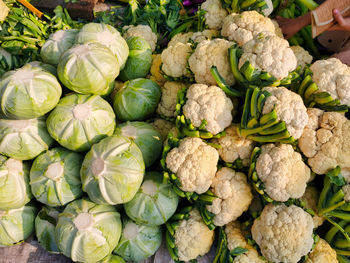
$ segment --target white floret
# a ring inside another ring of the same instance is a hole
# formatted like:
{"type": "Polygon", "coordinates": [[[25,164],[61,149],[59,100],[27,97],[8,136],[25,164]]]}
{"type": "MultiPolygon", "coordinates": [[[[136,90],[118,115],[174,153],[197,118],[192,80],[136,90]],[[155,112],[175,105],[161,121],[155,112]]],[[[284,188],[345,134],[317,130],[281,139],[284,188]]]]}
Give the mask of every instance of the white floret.
{"type": "Polygon", "coordinates": [[[303,71],[304,67],[312,62],[313,58],[309,53],[309,52],[304,49],[300,46],[291,46],[291,48],[293,51],[297,59],[297,66],[300,66],[303,71]]]}
{"type": "Polygon", "coordinates": [[[215,135],[223,131],[227,127],[231,124],[232,120],[232,116],[231,112],[233,108],[232,102],[226,95],[220,87],[214,86],[209,86],[201,84],[193,84],[188,88],[186,95],[187,100],[183,108],[183,112],[186,118],[190,120],[195,127],[199,127],[202,123],[203,119],[207,121],[206,130],[215,135]]]}
{"type": "Polygon", "coordinates": [[[181,140],[179,146],[171,150],[166,157],[166,162],[167,168],[177,176],[181,184],[180,190],[190,192],[194,192],[201,194],[208,190],[215,176],[217,169],[217,164],[219,157],[216,149],[208,145],[202,140],[199,138],[192,138],[188,137],[181,140]]]}
{"type": "Polygon", "coordinates": [[[324,240],[320,239],[313,250],[312,251],[308,256],[308,259],[304,262],[307,263],[338,263],[336,251],[324,240]]]}
{"type": "Polygon", "coordinates": [[[212,40],[205,40],[199,43],[196,48],[194,53],[190,57],[188,61],[191,70],[194,74],[196,82],[201,84],[212,85],[216,85],[216,80],[211,76],[210,70],[212,66],[216,66],[220,74],[225,80],[227,84],[232,85],[236,82],[235,81],[230,67],[228,55],[228,50],[234,43],[226,40],[217,38],[212,40]]]}
{"type": "Polygon", "coordinates": [[[224,18],[227,16],[228,12],[222,7],[221,2],[220,0],[207,0],[201,5],[201,9],[206,11],[205,18],[205,22],[207,26],[211,29],[220,30],[222,26],[224,18]]]}
{"type": "Polygon", "coordinates": [[[299,207],[293,205],[288,207],[284,204],[278,205],[268,204],[264,209],[260,217],[255,220],[252,229],[252,236],[259,246],[262,253],[267,260],[273,262],[296,263],[311,250],[314,242],[313,237],[313,231],[314,227],[313,223],[312,216],[299,207]]]}
{"type": "Polygon", "coordinates": [[[266,114],[270,112],[275,109],[279,120],[286,122],[287,129],[289,133],[292,137],[296,139],[300,138],[302,134],[304,129],[308,122],[308,117],[307,110],[300,95],[291,91],[284,87],[267,87],[262,90],[266,90],[273,95],[267,98],[263,108],[263,114],[266,114]]]}
{"type": "Polygon", "coordinates": [[[315,216],[314,214],[313,218],[315,228],[320,227],[318,226],[322,225],[325,220],[326,219],[322,217],[317,214],[317,203],[319,198],[319,194],[320,194],[316,187],[308,186],[306,189],[304,195],[299,199],[305,203],[305,208],[313,210],[315,212],[315,216]]]}
{"type": "Polygon", "coordinates": [[[295,70],[297,65],[297,60],[292,50],[289,46],[288,41],[273,34],[269,32],[263,32],[265,33],[260,33],[254,36],[253,39],[247,42],[243,46],[243,53],[239,61],[239,69],[247,60],[251,63],[253,67],[265,71],[269,73],[276,78],[280,80],[288,76],[289,72],[295,70]]]}
{"type": "Polygon", "coordinates": [[[339,59],[335,58],[330,58],[326,60],[319,60],[312,64],[310,68],[313,73],[312,80],[317,84],[320,91],[323,92],[327,92],[335,99],[339,99],[341,103],[350,106],[350,67],[342,63],[339,59]]]}
{"type": "Polygon", "coordinates": [[[179,82],[166,82],[162,88],[161,86],[162,92],[162,94],[161,99],[158,105],[157,112],[159,114],[162,116],[169,117],[171,118],[176,117],[176,103],[177,95],[178,91],[184,88],[186,88],[186,84],[179,82]]]}
{"type": "Polygon", "coordinates": [[[185,44],[191,42],[189,41],[193,41],[193,43],[199,43],[202,41],[207,40],[211,40],[211,39],[219,36],[219,31],[215,30],[203,30],[205,31],[197,32],[179,33],[174,36],[170,41],[168,45],[169,46],[174,46],[175,44],[180,42],[181,43],[185,44]]]}
{"type": "Polygon", "coordinates": [[[122,36],[126,39],[130,37],[140,37],[146,40],[149,44],[151,46],[152,52],[155,50],[157,42],[157,36],[148,25],[138,25],[136,26],[131,25],[125,26],[124,25],[123,29],[125,32],[122,36]]]}
{"type": "Polygon", "coordinates": [[[179,42],[174,45],[175,46],[170,46],[163,50],[161,55],[162,65],[162,69],[165,74],[171,77],[178,77],[189,76],[189,74],[187,68],[188,58],[192,50],[191,48],[191,44],[187,43],[188,44],[184,44],[179,42]]]}
{"type": "Polygon", "coordinates": [[[266,193],[274,200],[284,202],[291,198],[299,198],[304,194],[310,175],[310,170],[307,165],[303,162],[300,154],[294,150],[292,146],[288,144],[266,144],[261,147],[261,153],[257,159],[256,164],[256,171],[259,178],[264,184],[266,193]]]}

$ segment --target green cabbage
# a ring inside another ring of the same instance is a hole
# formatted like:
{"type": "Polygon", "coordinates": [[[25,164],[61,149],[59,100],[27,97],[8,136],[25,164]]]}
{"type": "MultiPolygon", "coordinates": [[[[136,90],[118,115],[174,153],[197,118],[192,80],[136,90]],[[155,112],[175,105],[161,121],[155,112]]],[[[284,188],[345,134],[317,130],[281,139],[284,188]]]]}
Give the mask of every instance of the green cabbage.
{"type": "Polygon", "coordinates": [[[44,249],[51,253],[56,253],[56,254],[60,253],[55,238],[55,229],[60,211],[56,208],[49,207],[47,206],[43,206],[41,210],[38,214],[35,219],[35,231],[39,242],[44,249]]]}
{"type": "Polygon", "coordinates": [[[119,77],[124,81],[138,78],[142,78],[147,76],[150,70],[152,62],[152,51],[150,46],[146,40],[142,38],[138,37],[132,37],[126,40],[129,47],[129,56],[127,60],[124,69],[120,73],[119,77]]]}
{"type": "Polygon", "coordinates": [[[36,199],[42,203],[51,206],[63,206],[72,201],[78,198],[82,195],[80,176],[80,169],[83,159],[83,158],[80,154],[58,147],[45,152],[38,156],[34,161],[30,171],[30,184],[32,192],[36,199]]]}
{"type": "Polygon", "coordinates": [[[48,149],[54,141],[47,132],[46,127],[45,119],[41,117],[37,119],[23,120],[8,120],[0,119],[0,154],[1,154],[20,160],[29,160],[34,158],[44,151],[48,149]]]}
{"type": "Polygon", "coordinates": [[[98,142],[102,139],[113,134],[116,124],[115,119],[115,115],[112,108],[109,103],[97,95],[91,95],[73,94],[62,98],[56,108],[52,111],[47,119],[47,127],[51,136],[63,146],[74,151],[86,151],[90,149],[93,144],[98,142]]]}
{"type": "Polygon", "coordinates": [[[120,241],[113,253],[115,253],[121,256],[128,261],[140,261],[145,259],[153,255],[157,251],[161,244],[162,240],[162,234],[160,226],[148,226],[135,224],[134,222],[127,218],[123,218],[123,229],[120,241]]]}
{"type": "Polygon", "coordinates": [[[0,155],[0,210],[5,210],[19,208],[23,206],[31,200],[32,196],[29,185],[29,171],[30,167],[27,163],[0,155]]]}
{"type": "Polygon", "coordinates": [[[125,263],[124,259],[116,255],[111,254],[111,255],[108,256],[104,259],[98,262],[101,263],[125,263]]]}
{"type": "Polygon", "coordinates": [[[62,54],[57,69],[58,76],[62,83],[68,88],[79,93],[87,94],[106,95],[110,90],[110,84],[118,75],[120,66],[117,59],[113,54],[110,49],[103,45],[98,43],[87,43],[89,44],[78,45],[74,46],[62,54]]]}
{"type": "Polygon", "coordinates": [[[0,81],[0,118],[13,119],[30,119],[42,116],[53,109],[57,104],[62,93],[61,87],[55,76],[43,70],[39,67],[34,67],[29,64],[27,64],[19,69],[7,72],[2,77],[0,81]]]}
{"type": "Polygon", "coordinates": [[[115,133],[125,136],[133,140],[140,149],[142,153],[146,168],[150,166],[157,160],[161,153],[163,144],[160,133],[151,125],[145,122],[127,122],[117,126],[115,133]]]}
{"type": "Polygon", "coordinates": [[[76,29],[71,29],[69,30],[59,30],[57,31],[53,34],[51,34],[42,47],[40,53],[42,60],[46,63],[54,65],[58,65],[60,57],[64,52],[73,46],[75,39],[76,35],[80,31],[76,29]]]}
{"type": "Polygon", "coordinates": [[[37,208],[33,206],[28,204],[28,205],[15,209],[4,211],[0,211],[0,246],[9,246],[14,245],[21,242],[30,236],[34,231],[34,222],[37,211],[37,208]]]}
{"type": "Polygon", "coordinates": [[[117,245],[120,238],[122,227],[120,217],[120,215],[113,206],[107,205],[98,205],[92,202],[88,198],[78,200],[74,201],[67,205],[63,212],[59,216],[58,222],[56,228],[55,234],[59,249],[65,256],[70,257],[73,261],[86,262],[95,262],[103,259],[112,252],[117,245]]]}
{"type": "Polygon", "coordinates": [[[140,224],[148,225],[152,226],[164,224],[175,212],[177,208],[179,200],[178,195],[174,191],[171,184],[162,182],[163,175],[157,172],[150,172],[146,174],[143,184],[138,192],[132,200],[124,205],[125,212],[131,219],[140,224]]]}
{"type": "Polygon", "coordinates": [[[125,137],[115,135],[107,138],[92,146],[91,150],[87,153],[83,162],[81,170],[81,178],[83,186],[83,191],[85,191],[93,202],[101,204],[109,204],[114,205],[124,203],[130,201],[134,196],[138,190],[142,182],[145,168],[141,151],[133,141],[125,137]]]}
{"type": "Polygon", "coordinates": [[[88,23],[83,26],[79,32],[76,37],[76,44],[96,43],[100,43],[109,48],[112,52],[117,58],[121,69],[125,67],[124,66],[129,54],[129,50],[128,46],[126,42],[119,32],[113,27],[109,25],[100,23],[88,23]]]}
{"type": "Polygon", "coordinates": [[[115,96],[113,100],[113,107],[118,119],[125,121],[142,120],[146,119],[155,111],[160,99],[161,95],[161,90],[157,83],[153,81],[148,79],[140,78],[125,82],[123,86],[119,89],[115,96]]]}
{"type": "Polygon", "coordinates": [[[55,66],[38,61],[32,61],[27,64],[28,67],[30,64],[31,68],[32,68],[40,70],[45,71],[52,74],[53,76],[54,74],[56,78],[57,76],[57,70],[55,66]]]}

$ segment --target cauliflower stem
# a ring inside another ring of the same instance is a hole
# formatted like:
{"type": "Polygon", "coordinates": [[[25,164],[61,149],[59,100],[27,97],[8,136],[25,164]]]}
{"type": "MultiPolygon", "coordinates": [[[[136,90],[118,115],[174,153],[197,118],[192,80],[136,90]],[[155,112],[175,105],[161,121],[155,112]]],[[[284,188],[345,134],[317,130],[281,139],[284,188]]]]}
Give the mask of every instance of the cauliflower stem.
{"type": "Polygon", "coordinates": [[[330,228],[326,234],[325,236],[325,240],[333,247],[337,254],[337,258],[339,263],[348,263],[349,261],[348,256],[350,256],[350,248],[349,241],[347,238],[347,234],[345,231],[349,232],[350,224],[348,220],[341,220],[330,228]]]}
{"type": "Polygon", "coordinates": [[[264,10],[269,8],[269,7],[265,0],[221,0],[222,6],[230,13],[238,13],[249,10],[255,10],[259,12],[261,12],[264,10]]]}

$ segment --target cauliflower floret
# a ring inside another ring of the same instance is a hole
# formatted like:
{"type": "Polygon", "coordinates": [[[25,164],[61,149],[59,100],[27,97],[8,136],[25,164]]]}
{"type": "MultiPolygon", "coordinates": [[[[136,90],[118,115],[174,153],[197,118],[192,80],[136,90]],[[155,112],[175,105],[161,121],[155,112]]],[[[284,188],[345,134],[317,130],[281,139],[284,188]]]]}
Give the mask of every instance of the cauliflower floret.
{"type": "Polygon", "coordinates": [[[273,34],[269,32],[263,32],[265,33],[260,33],[254,36],[252,40],[249,41],[243,45],[243,53],[239,61],[239,67],[240,69],[247,60],[256,68],[265,71],[269,73],[273,76],[280,80],[288,76],[289,72],[295,70],[297,65],[297,60],[292,50],[289,46],[288,41],[273,34]]]}
{"type": "Polygon", "coordinates": [[[208,86],[201,84],[193,84],[188,88],[186,95],[187,100],[183,108],[183,112],[186,118],[190,120],[192,124],[196,127],[200,126],[203,120],[207,120],[206,130],[214,135],[218,134],[231,124],[232,120],[232,116],[231,112],[233,108],[232,102],[226,95],[223,90],[216,86],[208,86]]]}
{"type": "Polygon", "coordinates": [[[190,213],[190,217],[186,220],[182,220],[176,230],[175,235],[175,244],[178,250],[179,260],[184,261],[189,261],[198,257],[204,255],[209,252],[214,240],[214,231],[209,229],[204,223],[198,210],[194,208],[190,213]]]}
{"type": "Polygon", "coordinates": [[[188,43],[193,35],[193,32],[189,32],[187,33],[179,33],[172,37],[169,43],[168,42],[168,47],[173,46],[178,43],[182,43],[184,44],[188,43]]]}
{"type": "Polygon", "coordinates": [[[166,117],[176,117],[176,103],[177,95],[178,91],[184,88],[186,88],[186,84],[179,82],[166,82],[162,88],[162,94],[160,102],[158,105],[157,112],[159,114],[166,117]]]}
{"type": "Polygon", "coordinates": [[[305,191],[304,195],[300,198],[305,204],[305,208],[313,210],[315,212],[315,216],[314,214],[313,218],[315,228],[320,227],[318,226],[322,225],[325,220],[326,219],[322,217],[317,215],[316,213],[317,209],[317,203],[319,198],[319,194],[320,194],[316,188],[311,186],[308,186],[305,191]]]}
{"type": "Polygon", "coordinates": [[[232,169],[224,167],[217,172],[215,177],[212,182],[211,189],[217,198],[215,198],[211,206],[207,206],[208,211],[215,214],[213,221],[216,226],[222,226],[236,219],[241,216],[243,212],[247,211],[250,204],[253,198],[253,196],[251,192],[251,188],[247,181],[246,175],[240,172],[236,172],[232,169]]]}
{"type": "Polygon", "coordinates": [[[299,207],[293,205],[288,207],[283,204],[278,205],[268,204],[264,209],[260,217],[255,220],[252,227],[252,236],[259,246],[262,253],[268,261],[290,263],[296,263],[311,250],[314,242],[313,237],[313,231],[314,227],[313,223],[312,216],[299,207]]]}
{"type": "Polygon", "coordinates": [[[205,22],[211,30],[212,29],[220,30],[222,26],[224,18],[227,16],[228,12],[222,7],[221,2],[220,0],[207,0],[201,5],[201,9],[206,11],[205,18],[205,22]]]}
{"type": "Polygon", "coordinates": [[[163,141],[165,141],[169,132],[176,126],[171,122],[160,118],[156,118],[152,123],[149,123],[161,134],[162,140],[163,141]]]}
{"type": "Polygon", "coordinates": [[[189,42],[189,41],[193,41],[195,43],[199,43],[204,40],[209,40],[211,39],[219,36],[219,31],[215,30],[203,30],[205,31],[197,32],[179,33],[174,36],[170,41],[168,45],[169,46],[174,46],[175,44],[180,42],[181,43],[185,44],[189,42]]]}
{"type": "Polygon", "coordinates": [[[315,108],[306,110],[310,120],[304,130],[298,144],[300,149],[307,158],[308,156],[308,163],[312,170],[317,174],[323,174],[339,165],[342,168],[350,168],[350,121],[343,114],[335,112],[325,112],[315,108]]]}
{"type": "Polygon", "coordinates": [[[176,174],[181,184],[180,190],[190,192],[194,192],[201,194],[208,190],[215,176],[217,170],[218,154],[215,148],[208,145],[202,140],[199,138],[194,138],[188,137],[181,140],[179,146],[171,150],[166,157],[166,164],[169,170],[176,174]]]}
{"type": "Polygon", "coordinates": [[[274,200],[284,202],[291,198],[300,198],[304,193],[307,185],[306,185],[310,177],[310,170],[307,165],[303,162],[300,154],[294,150],[292,146],[288,144],[266,144],[261,147],[261,153],[256,162],[256,171],[259,178],[264,184],[266,193],[274,200]]]}
{"type": "Polygon", "coordinates": [[[274,109],[275,109],[279,120],[284,121],[286,125],[288,131],[291,136],[296,139],[300,138],[302,134],[304,129],[308,122],[308,117],[307,110],[300,95],[293,92],[284,87],[267,87],[262,89],[268,91],[272,95],[267,98],[263,108],[263,114],[269,113],[274,109]]]}
{"type": "Polygon", "coordinates": [[[174,45],[175,46],[170,46],[163,50],[161,55],[162,65],[162,69],[165,74],[172,77],[176,77],[189,76],[189,73],[187,69],[188,57],[192,51],[191,44],[187,43],[188,44],[184,44],[179,42],[174,45]]]}
{"type": "Polygon", "coordinates": [[[306,65],[311,63],[313,59],[313,58],[309,53],[309,52],[304,49],[300,46],[291,46],[291,48],[293,51],[297,59],[297,66],[301,66],[302,71],[306,65]]]}
{"type": "Polygon", "coordinates": [[[338,263],[336,251],[324,240],[320,239],[313,250],[309,255],[308,259],[304,262],[307,263],[338,263]]]}
{"type": "Polygon", "coordinates": [[[210,70],[212,66],[216,66],[220,74],[225,80],[229,85],[233,85],[235,81],[230,67],[228,55],[228,50],[234,43],[226,40],[217,38],[212,40],[205,40],[199,43],[196,48],[194,53],[190,56],[189,60],[190,70],[194,73],[196,82],[201,84],[212,85],[216,85],[216,82],[212,76],[210,70]]]}
{"type": "Polygon", "coordinates": [[[157,36],[148,25],[138,25],[136,26],[130,25],[122,27],[124,32],[123,37],[126,39],[130,37],[140,37],[146,40],[149,44],[151,47],[153,53],[155,49],[157,42],[157,36]]]}
{"type": "Polygon", "coordinates": [[[218,144],[222,147],[218,151],[220,156],[222,160],[226,162],[231,163],[235,162],[237,159],[241,159],[243,162],[243,166],[249,166],[250,162],[250,157],[254,147],[254,142],[238,135],[237,130],[238,124],[233,124],[225,129],[226,135],[218,139],[212,139],[213,143],[218,144]]]}
{"type": "Polygon", "coordinates": [[[241,46],[252,39],[256,35],[262,32],[269,32],[273,34],[276,34],[277,29],[274,23],[269,18],[262,15],[256,11],[246,11],[239,14],[233,13],[225,17],[222,28],[221,32],[222,36],[227,37],[230,41],[235,41],[241,46]]]}
{"type": "Polygon", "coordinates": [[[150,79],[154,81],[159,85],[162,86],[166,81],[166,80],[162,74],[161,69],[162,62],[161,58],[161,54],[153,54],[152,57],[152,64],[150,69],[150,73],[151,73],[150,79]]]}

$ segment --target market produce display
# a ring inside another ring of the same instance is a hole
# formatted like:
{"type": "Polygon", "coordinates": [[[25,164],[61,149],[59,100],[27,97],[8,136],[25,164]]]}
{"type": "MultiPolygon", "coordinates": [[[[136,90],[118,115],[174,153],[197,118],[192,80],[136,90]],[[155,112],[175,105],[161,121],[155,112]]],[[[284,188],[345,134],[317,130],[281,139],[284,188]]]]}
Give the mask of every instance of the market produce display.
{"type": "Polygon", "coordinates": [[[52,14],[40,14],[28,5],[24,6],[13,0],[0,0],[0,247],[14,246],[33,236],[47,252],[70,258],[73,262],[110,263],[141,262],[155,255],[163,243],[174,262],[192,262],[212,251],[212,263],[250,262],[319,263],[350,263],[350,120],[347,112],[350,106],[350,67],[320,50],[311,37],[310,27],[304,28],[289,40],[284,39],[282,32],[274,18],[278,15],[288,18],[299,16],[318,7],[312,0],[250,0],[120,1],[106,11],[96,13],[93,21],[72,20],[67,10],[58,5],[52,14]]]}

